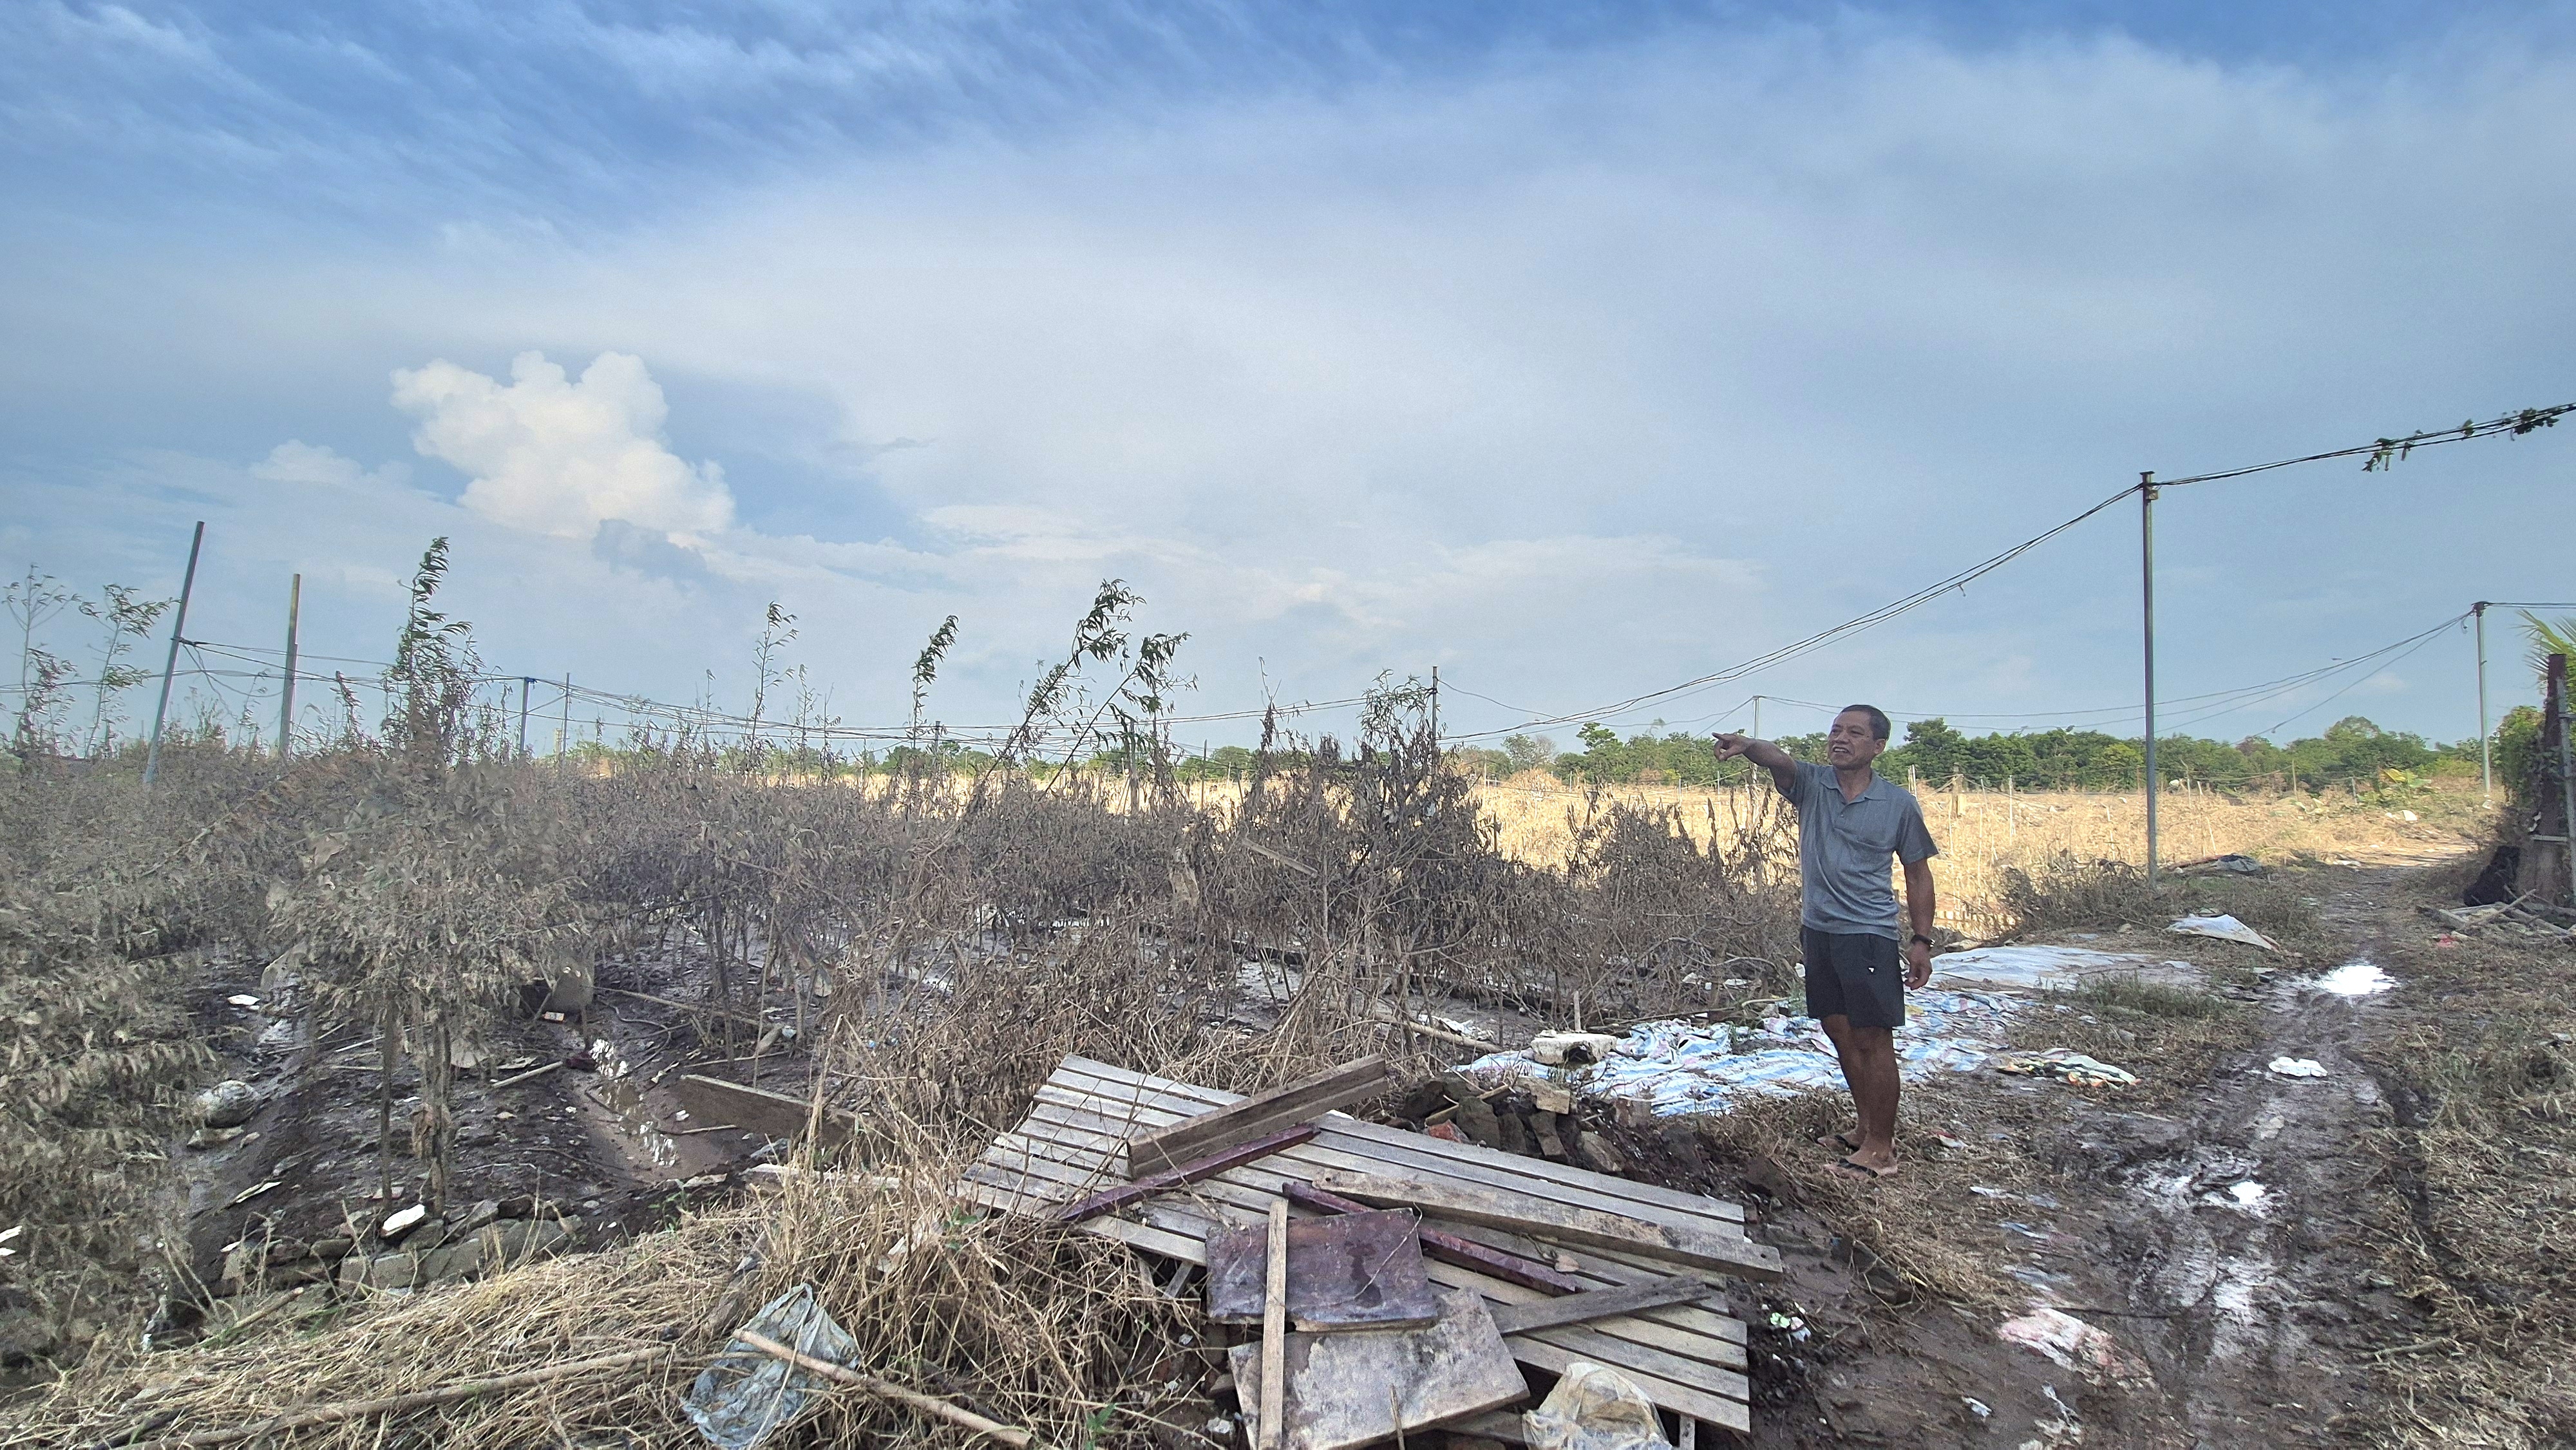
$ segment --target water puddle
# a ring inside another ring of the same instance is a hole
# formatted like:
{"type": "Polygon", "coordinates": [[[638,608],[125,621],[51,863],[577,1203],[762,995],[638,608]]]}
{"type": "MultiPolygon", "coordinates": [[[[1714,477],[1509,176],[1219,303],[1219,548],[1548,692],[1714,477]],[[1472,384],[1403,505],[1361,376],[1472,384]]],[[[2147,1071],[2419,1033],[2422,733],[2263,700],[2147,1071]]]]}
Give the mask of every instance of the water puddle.
{"type": "Polygon", "coordinates": [[[2381,994],[2395,986],[2396,982],[2374,963],[2358,959],[2337,967],[2314,980],[2313,986],[2319,991],[2345,998],[2357,998],[2381,994]]]}

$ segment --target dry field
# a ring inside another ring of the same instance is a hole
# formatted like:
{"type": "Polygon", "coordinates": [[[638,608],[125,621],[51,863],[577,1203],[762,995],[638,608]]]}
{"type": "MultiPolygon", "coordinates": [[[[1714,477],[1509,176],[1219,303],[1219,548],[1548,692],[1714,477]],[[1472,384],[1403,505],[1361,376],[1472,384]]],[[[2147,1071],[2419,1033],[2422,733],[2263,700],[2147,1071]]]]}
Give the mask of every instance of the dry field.
{"type": "MultiPolygon", "coordinates": [[[[2231,795],[2197,787],[2168,792],[2159,801],[2160,858],[2168,864],[2227,853],[2247,854],[2272,865],[2349,862],[2366,865],[2418,863],[2468,849],[2490,833],[2493,821],[2474,784],[2445,784],[2384,800],[2333,793],[2231,795]]],[[[2142,864],[2146,855],[2143,793],[1953,791],[1919,789],[1928,824],[1943,853],[1937,865],[1942,923],[1970,937],[1987,937],[2010,928],[2002,913],[2008,868],[2029,869],[2061,857],[2142,864]]],[[[1780,804],[1768,785],[1721,789],[1657,786],[1570,787],[1549,776],[1534,772],[1478,787],[1479,806],[1497,825],[1505,854],[1541,866],[1562,863],[1586,820],[1614,805],[1665,811],[1699,843],[1769,830],[1780,804]]]]}

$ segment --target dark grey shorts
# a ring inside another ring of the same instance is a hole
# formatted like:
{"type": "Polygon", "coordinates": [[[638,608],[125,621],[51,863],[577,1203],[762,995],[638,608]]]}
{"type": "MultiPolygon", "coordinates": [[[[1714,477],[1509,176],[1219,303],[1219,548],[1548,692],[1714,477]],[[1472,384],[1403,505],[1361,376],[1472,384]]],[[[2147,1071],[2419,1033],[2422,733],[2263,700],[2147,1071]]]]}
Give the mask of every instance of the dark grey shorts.
{"type": "Polygon", "coordinates": [[[1844,1015],[1853,1026],[1894,1028],[1904,1023],[1903,966],[1897,940],[1869,933],[1835,934],[1804,927],[1801,934],[1805,960],[1805,990],[1808,1015],[1819,1019],[1844,1015]]]}

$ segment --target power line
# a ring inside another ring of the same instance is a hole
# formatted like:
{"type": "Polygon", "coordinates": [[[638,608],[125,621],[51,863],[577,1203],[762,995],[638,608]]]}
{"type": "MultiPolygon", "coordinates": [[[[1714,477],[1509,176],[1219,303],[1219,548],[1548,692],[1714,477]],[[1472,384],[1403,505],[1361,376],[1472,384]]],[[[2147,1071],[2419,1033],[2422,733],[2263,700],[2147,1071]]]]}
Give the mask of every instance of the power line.
{"type": "Polygon", "coordinates": [[[2369,443],[2158,482],[2130,484],[2070,518],[1979,563],[1884,606],[1760,656],[1684,682],[1593,709],[1527,720],[1515,725],[1448,736],[1455,741],[1616,717],[1645,704],[1756,673],[1908,612],[2000,568],[2029,551],[2141,491],[2241,478],[2299,465],[2358,456],[2370,458],[2366,468],[2389,467],[2416,449],[2500,434],[2517,436],[2556,425],[2559,418],[2576,410],[2576,402],[2507,413],[2482,424],[2472,421],[2457,429],[2433,433],[2418,432],[2401,439],[2381,438],[2369,443]]]}

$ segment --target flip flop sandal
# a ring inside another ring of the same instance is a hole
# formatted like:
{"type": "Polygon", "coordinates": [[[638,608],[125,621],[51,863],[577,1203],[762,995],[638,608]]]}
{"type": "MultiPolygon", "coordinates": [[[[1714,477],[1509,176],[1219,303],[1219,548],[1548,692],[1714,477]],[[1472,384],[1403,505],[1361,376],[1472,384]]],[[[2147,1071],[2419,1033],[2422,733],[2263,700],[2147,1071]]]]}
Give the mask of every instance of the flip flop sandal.
{"type": "Polygon", "coordinates": [[[1875,1169],[1853,1162],[1847,1158],[1836,1160],[1834,1166],[1839,1170],[1874,1181],[1894,1177],[1900,1172],[1899,1167],[1893,1166],[1883,1169],[1875,1169]]]}
{"type": "Polygon", "coordinates": [[[1814,1140],[1815,1146],[1832,1151],[1838,1150],[1846,1153],[1859,1151],[1861,1144],[1851,1132],[1836,1132],[1821,1136],[1814,1140]]]}

